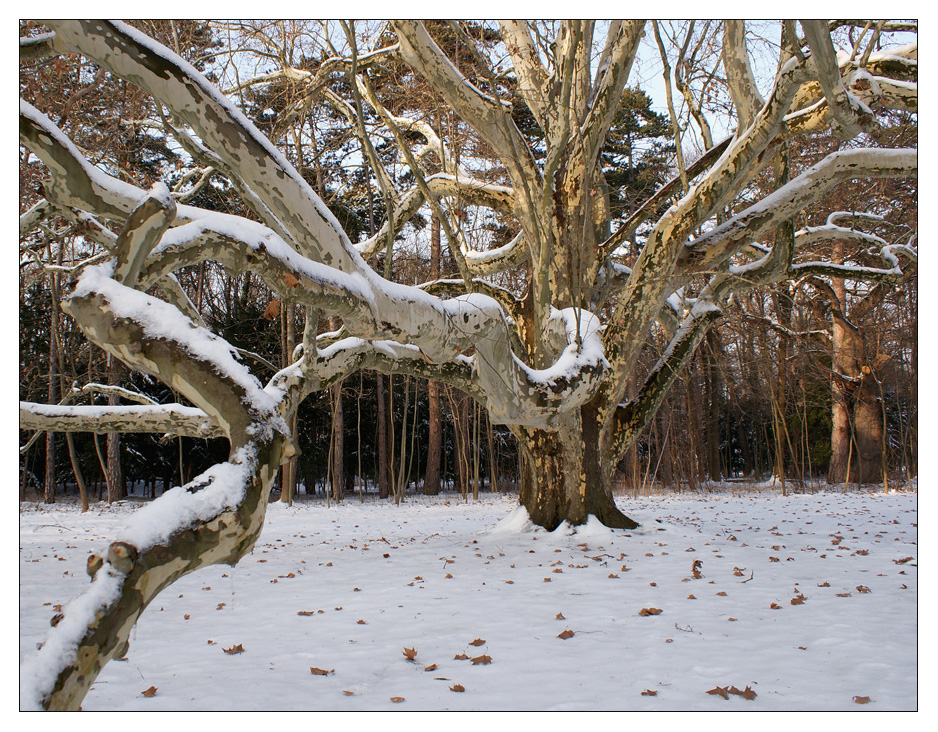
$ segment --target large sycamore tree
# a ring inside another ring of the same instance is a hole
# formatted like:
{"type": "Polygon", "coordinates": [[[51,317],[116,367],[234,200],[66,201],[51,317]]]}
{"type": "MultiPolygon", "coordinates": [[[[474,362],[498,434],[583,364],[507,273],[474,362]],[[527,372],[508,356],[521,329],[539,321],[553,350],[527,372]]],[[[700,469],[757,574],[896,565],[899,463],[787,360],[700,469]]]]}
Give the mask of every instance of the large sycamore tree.
{"type": "Polygon", "coordinates": [[[612,528],[636,527],[613,503],[612,480],[616,467],[731,298],[747,288],[809,277],[892,282],[915,252],[909,241],[879,247],[880,267],[847,255],[838,263],[805,257],[804,245],[831,236],[868,255],[869,237],[847,225],[795,232],[791,219],[842,182],[858,178],[916,176],[916,149],[864,148],[863,139],[882,109],[916,110],[916,43],[881,45],[894,29],[914,38],[914,24],[864,20],[857,47],[838,54],[832,39],[833,22],[785,22],[775,78],[763,99],[754,75],[742,22],[725,22],[721,58],[737,131],[686,165],[626,219],[612,220],[601,158],[642,39],[653,27],[639,21],[503,22],[483,46],[457,23],[444,28],[465,54],[455,61],[443,50],[440,25],[395,21],[376,48],[359,48],[350,23],[342,49],[311,68],[280,68],[268,79],[300,85],[302,105],[332,104],[356,131],[388,216],[378,234],[353,243],[311,186],[220,90],[176,55],[125,24],[97,21],[48,21],[51,32],[22,41],[22,56],[77,54],[152,95],[174,140],[195,160],[227,178],[253,215],[249,218],[207,211],[178,202],[162,182],[144,190],[92,164],[40,109],[20,101],[20,143],[46,166],[45,199],[20,217],[22,236],[50,215],[66,218],[98,252],[71,267],[73,286],[61,306],[91,341],[131,368],[160,379],[189,403],[100,407],[21,404],[21,428],[51,431],[131,431],[228,438],[229,459],[135,513],[125,534],[89,562],[90,589],[69,605],[41,649],[21,668],[23,706],[76,709],[104,664],[126,652],[131,628],[150,601],[178,577],[212,563],[234,563],[251,549],[261,530],[269,491],[280,466],[296,454],[290,423],[302,399],[362,369],[424,377],[459,388],[482,404],[494,422],[508,425],[521,446],[521,501],[534,523],[550,529],[595,518],[612,528]],[[208,329],[173,273],[209,259],[234,272],[253,271],[286,302],[305,308],[305,329],[292,363],[262,385],[225,341],[208,329]],[[461,278],[412,286],[390,281],[367,262],[391,247],[404,222],[427,206],[438,216],[461,278]],[[407,66],[486,151],[501,179],[494,180],[457,155],[442,130],[416,115],[390,113],[368,78],[373,70],[389,62],[407,66]],[[796,177],[787,173],[787,141],[831,129],[858,144],[830,155],[796,177]],[[485,249],[465,233],[455,212],[489,207],[514,227],[509,242],[485,249]],[[370,139],[379,124],[410,167],[411,190],[398,190],[370,139]],[[774,193],[737,203],[766,168],[776,177],[774,193]],[[668,341],[651,370],[640,356],[654,334],[668,341]],[[522,290],[499,286],[498,274],[519,270],[522,290]],[[522,133],[510,97],[540,133],[522,133]],[[342,327],[321,335],[320,313],[342,327]],[[510,62],[510,74],[493,67],[491,52],[510,62]]]}

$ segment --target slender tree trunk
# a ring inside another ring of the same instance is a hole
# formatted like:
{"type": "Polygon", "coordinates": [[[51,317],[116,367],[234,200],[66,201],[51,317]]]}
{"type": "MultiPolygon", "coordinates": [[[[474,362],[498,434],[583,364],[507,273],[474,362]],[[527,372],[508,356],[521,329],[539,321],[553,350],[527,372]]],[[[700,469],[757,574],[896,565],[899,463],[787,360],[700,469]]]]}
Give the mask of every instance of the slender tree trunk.
{"type": "Polygon", "coordinates": [[[388,498],[390,494],[388,478],[387,426],[386,394],[384,380],[384,376],[376,373],[377,394],[377,475],[379,498],[384,499],[388,498]]]}
{"type": "Polygon", "coordinates": [[[332,493],[334,500],[339,501],[344,500],[345,488],[344,449],[344,417],[343,398],[341,389],[342,385],[341,381],[330,388],[332,402],[333,434],[332,465],[332,493]]]}
{"type": "MultiPolygon", "coordinates": [[[[292,363],[292,355],[296,344],[295,325],[295,305],[282,301],[281,309],[282,323],[282,364],[284,368],[292,363]]],[[[296,487],[296,459],[295,457],[281,467],[281,501],[289,505],[293,503],[296,487]]],[[[295,434],[297,426],[295,412],[290,421],[290,428],[295,440],[295,434]]]]}
{"type": "MultiPolygon", "coordinates": [[[[108,433],[106,450],[107,458],[107,502],[111,503],[120,500],[123,496],[123,482],[120,455],[120,435],[116,433],[108,433]]],[[[112,356],[108,355],[108,385],[119,386],[122,367],[119,361],[112,356]]],[[[113,394],[108,396],[108,406],[115,406],[119,404],[119,397],[113,394]]],[[[180,475],[181,484],[184,482],[180,475]]]]}
{"type": "MultiPolygon", "coordinates": [[[[424,495],[437,495],[440,491],[440,470],[442,447],[442,436],[440,390],[439,383],[431,380],[427,382],[429,415],[428,420],[429,430],[427,448],[427,460],[423,488],[424,495]]],[[[441,248],[440,222],[437,214],[433,213],[431,217],[431,247],[430,254],[431,280],[437,278],[440,270],[441,248]]]]}
{"type": "MultiPolygon", "coordinates": [[[[53,335],[58,315],[54,297],[50,317],[50,331],[48,357],[49,357],[47,395],[49,404],[54,404],[58,401],[57,394],[57,384],[58,380],[56,339],[53,335]]],[[[54,432],[48,431],[45,436],[45,469],[43,502],[50,504],[55,503],[56,484],[55,463],[55,453],[54,432]]],[[[56,275],[52,273],[52,288],[54,291],[56,275]]]]}

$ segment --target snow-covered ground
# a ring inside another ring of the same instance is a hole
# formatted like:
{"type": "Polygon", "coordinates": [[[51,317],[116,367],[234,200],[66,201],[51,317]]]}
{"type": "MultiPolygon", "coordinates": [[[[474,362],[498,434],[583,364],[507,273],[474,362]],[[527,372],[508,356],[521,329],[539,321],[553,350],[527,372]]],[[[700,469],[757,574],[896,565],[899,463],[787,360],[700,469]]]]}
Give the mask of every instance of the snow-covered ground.
{"type": "MultiPolygon", "coordinates": [[[[184,578],[155,599],[133,633],[127,659],[108,664],[84,702],[84,710],[907,710],[917,709],[917,494],[831,493],[800,495],[760,493],[622,498],[620,504],[643,528],[616,533],[597,525],[551,533],[530,527],[510,496],[491,496],[466,504],[454,496],[411,500],[399,506],[349,500],[341,505],[272,503],[261,542],[237,567],[212,567],[184,578]]],[[[85,561],[90,551],[100,551],[141,504],[131,503],[82,514],[72,506],[28,506],[20,516],[20,656],[41,642],[58,607],[86,587],[85,561]]]]}

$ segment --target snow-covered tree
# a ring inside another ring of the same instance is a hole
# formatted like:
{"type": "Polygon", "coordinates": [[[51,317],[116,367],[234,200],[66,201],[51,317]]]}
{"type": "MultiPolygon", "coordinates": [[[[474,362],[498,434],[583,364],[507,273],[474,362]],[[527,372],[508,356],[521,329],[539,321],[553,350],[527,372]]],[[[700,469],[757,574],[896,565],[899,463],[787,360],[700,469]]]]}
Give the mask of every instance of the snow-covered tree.
{"type": "MultiPolygon", "coordinates": [[[[888,281],[901,275],[900,259],[916,255],[908,243],[881,246],[882,268],[800,257],[799,245],[819,232],[796,232],[786,223],[841,182],[860,177],[913,177],[917,169],[917,150],[858,147],[835,153],[789,181],[781,164],[774,193],[737,205],[757,174],[783,159],[788,139],[834,126],[842,136],[862,138],[882,108],[916,109],[916,43],[876,50],[890,30],[911,27],[872,21],[855,48],[838,54],[827,21],[790,23],[777,73],[765,98],[758,92],[741,23],[728,25],[721,56],[739,127],[729,139],[705,151],[612,230],[602,155],[646,28],[638,21],[503,22],[496,41],[511,65],[512,88],[479,43],[456,22],[446,26],[470,55],[457,66],[422,22],[394,21],[395,43],[359,52],[353,27],[347,24],[348,49],[310,69],[285,68],[276,73],[307,85],[300,104],[334,104],[358,131],[389,216],[379,233],[355,244],[307,181],[214,84],[175,54],[126,25],[99,21],[55,21],[51,32],[20,45],[26,55],[77,53],[147,92],[165,109],[165,124],[184,151],[229,179],[257,220],[200,209],[177,201],[162,182],[144,190],[93,164],[39,109],[21,100],[21,143],[46,166],[45,202],[21,217],[24,232],[50,210],[73,221],[106,252],[73,266],[74,287],[61,306],[91,341],[128,366],[163,381],[192,404],[91,407],[21,404],[21,428],[61,431],[131,431],[227,437],[230,458],[135,514],[125,534],[87,564],[93,584],[66,612],[39,652],[22,669],[22,704],[53,709],[77,707],[105,662],[126,652],[130,630],[150,601],[178,577],[211,563],[234,563],[251,549],[262,527],[269,489],[280,465],[297,453],[289,425],[301,400],[361,369],[423,377],[457,387],[484,406],[492,421],[508,425],[519,442],[522,461],[521,503],[541,527],[585,523],[592,515],[609,527],[635,527],[612,501],[612,478],[617,466],[731,297],[753,286],[813,276],[888,281]],[[286,301],[306,308],[305,331],[292,363],[262,385],[224,340],[207,329],[173,272],[210,259],[235,272],[251,270],[286,301]],[[480,141],[504,178],[496,183],[452,150],[439,128],[388,111],[368,81],[369,68],[392,56],[408,65],[480,141]],[[437,214],[462,279],[409,286],[387,280],[366,262],[391,246],[400,226],[426,205],[437,214]],[[463,232],[455,206],[490,208],[515,223],[509,243],[483,250],[463,232]],[[408,191],[397,190],[371,140],[377,118],[396,143],[415,183],[408,191]],[[651,370],[642,370],[640,356],[653,330],[670,340],[651,370]],[[541,134],[527,137],[515,122],[509,91],[527,108],[541,134]],[[494,276],[513,269],[523,272],[524,292],[501,288],[494,276]],[[342,321],[341,330],[318,336],[319,313],[342,321]],[[627,243],[639,256],[627,267],[617,252],[627,243]],[[330,83],[333,74],[345,79],[346,99],[330,83]]],[[[837,226],[841,239],[868,247],[868,239],[837,226]]]]}

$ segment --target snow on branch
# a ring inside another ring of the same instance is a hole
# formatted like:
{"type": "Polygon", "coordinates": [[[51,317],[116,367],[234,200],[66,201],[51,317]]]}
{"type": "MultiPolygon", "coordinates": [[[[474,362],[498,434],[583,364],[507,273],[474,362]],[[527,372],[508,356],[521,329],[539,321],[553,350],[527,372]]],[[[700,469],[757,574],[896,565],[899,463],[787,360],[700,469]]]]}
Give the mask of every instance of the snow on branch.
{"type": "Polygon", "coordinates": [[[917,149],[894,150],[875,148],[861,148],[832,153],[799,176],[727,221],[698,238],[687,243],[684,258],[684,270],[713,270],[753,239],[817,200],[838,183],[860,177],[897,177],[917,175],[917,149]]]}
{"type": "Polygon", "coordinates": [[[76,406],[48,405],[20,401],[19,423],[20,429],[60,432],[88,432],[102,434],[113,432],[124,433],[155,433],[198,438],[226,437],[225,433],[220,426],[199,409],[176,404],[154,405],[76,406]]]}

